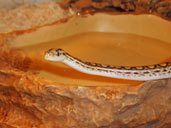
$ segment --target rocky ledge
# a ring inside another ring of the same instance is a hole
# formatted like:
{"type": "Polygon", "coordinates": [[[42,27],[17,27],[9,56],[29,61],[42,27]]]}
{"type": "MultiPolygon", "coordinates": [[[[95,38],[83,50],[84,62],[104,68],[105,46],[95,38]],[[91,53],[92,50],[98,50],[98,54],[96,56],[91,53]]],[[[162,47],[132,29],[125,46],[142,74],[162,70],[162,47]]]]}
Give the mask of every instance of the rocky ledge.
{"type": "Polygon", "coordinates": [[[169,0],[64,0],[66,1],[62,2],[62,6],[66,8],[68,7],[72,7],[75,11],[79,12],[90,10],[101,10],[99,11],[105,10],[119,12],[139,13],[153,14],[158,15],[164,18],[171,20],[171,1],[169,0]]]}

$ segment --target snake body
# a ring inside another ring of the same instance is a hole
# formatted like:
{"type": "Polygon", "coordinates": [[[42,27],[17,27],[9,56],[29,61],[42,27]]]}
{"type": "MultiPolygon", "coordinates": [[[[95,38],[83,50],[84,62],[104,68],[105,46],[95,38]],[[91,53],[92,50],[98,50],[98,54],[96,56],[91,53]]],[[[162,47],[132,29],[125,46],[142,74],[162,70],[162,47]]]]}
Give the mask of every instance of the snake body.
{"type": "Polygon", "coordinates": [[[116,66],[106,65],[95,63],[85,62],[79,59],[72,56],[63,50],[61,49],[57,49],[51,48],[53,49],[49,49],[45,54],[45,59],[51,61],[58,62],[58,61],[62,62],[71,67],[81,72],[89,74],[102,76],[116,78],[134,80],[138,80],[143,81],[160,79],[171,78],[171,62],[167,62],[159,64],[144,66],[116,66]]]}

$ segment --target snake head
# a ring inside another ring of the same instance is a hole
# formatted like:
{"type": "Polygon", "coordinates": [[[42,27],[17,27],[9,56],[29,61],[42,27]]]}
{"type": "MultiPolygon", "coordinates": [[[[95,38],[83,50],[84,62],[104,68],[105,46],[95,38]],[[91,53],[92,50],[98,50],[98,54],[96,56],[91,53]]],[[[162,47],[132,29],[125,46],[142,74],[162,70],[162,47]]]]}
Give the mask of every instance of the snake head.
{"type": "Polygon", "coordinates": [[[45,54],[45,58],[46,60],[55,61],[63,61],[65,58],[65,53],[62,49],[58,49],[52,48],[48,50],[45,54]]]}

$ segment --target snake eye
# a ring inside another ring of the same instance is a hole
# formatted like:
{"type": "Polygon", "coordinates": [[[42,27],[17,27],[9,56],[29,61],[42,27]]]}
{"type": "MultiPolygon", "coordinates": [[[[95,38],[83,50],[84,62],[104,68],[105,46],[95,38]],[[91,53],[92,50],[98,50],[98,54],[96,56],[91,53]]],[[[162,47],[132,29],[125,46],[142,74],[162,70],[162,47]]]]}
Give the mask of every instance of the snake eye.
{"type": "Polygon", "coordinates": [[[56,51],[56,55],[59,56],[62,54],[58,52],[57,53],[56,51]]]}
{"type": "Polygon", "coordinates": [[[62,52],[65,52],[61,49],[57,49],[56,52],[56,56],[59,56],[65,53],[62,52]]]}

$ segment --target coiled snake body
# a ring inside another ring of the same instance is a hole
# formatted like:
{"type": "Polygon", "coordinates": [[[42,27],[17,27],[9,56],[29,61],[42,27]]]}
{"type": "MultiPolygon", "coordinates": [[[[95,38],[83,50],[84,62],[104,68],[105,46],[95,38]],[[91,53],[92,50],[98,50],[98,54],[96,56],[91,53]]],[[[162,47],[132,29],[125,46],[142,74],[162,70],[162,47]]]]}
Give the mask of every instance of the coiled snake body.
{"type": "Polygon", "coordinates": [[[45,54],[45,59],[51,61],[58,62],[58,61],[62,62],[75,69],[81,72],[89,74],[98,75],[108,77],[124,79],[135,80],[142,80],[140,81],[153,80],[160,79],[171,78],[171,62],[167,62],[165,63],[152,65],[146,66],[118,66],[104,65],[95,63],[85,62],[78,59],[72,56],[66,52],[61,49],[57,49],[51,48],[53,49],[49,49],[45,54]]]}

